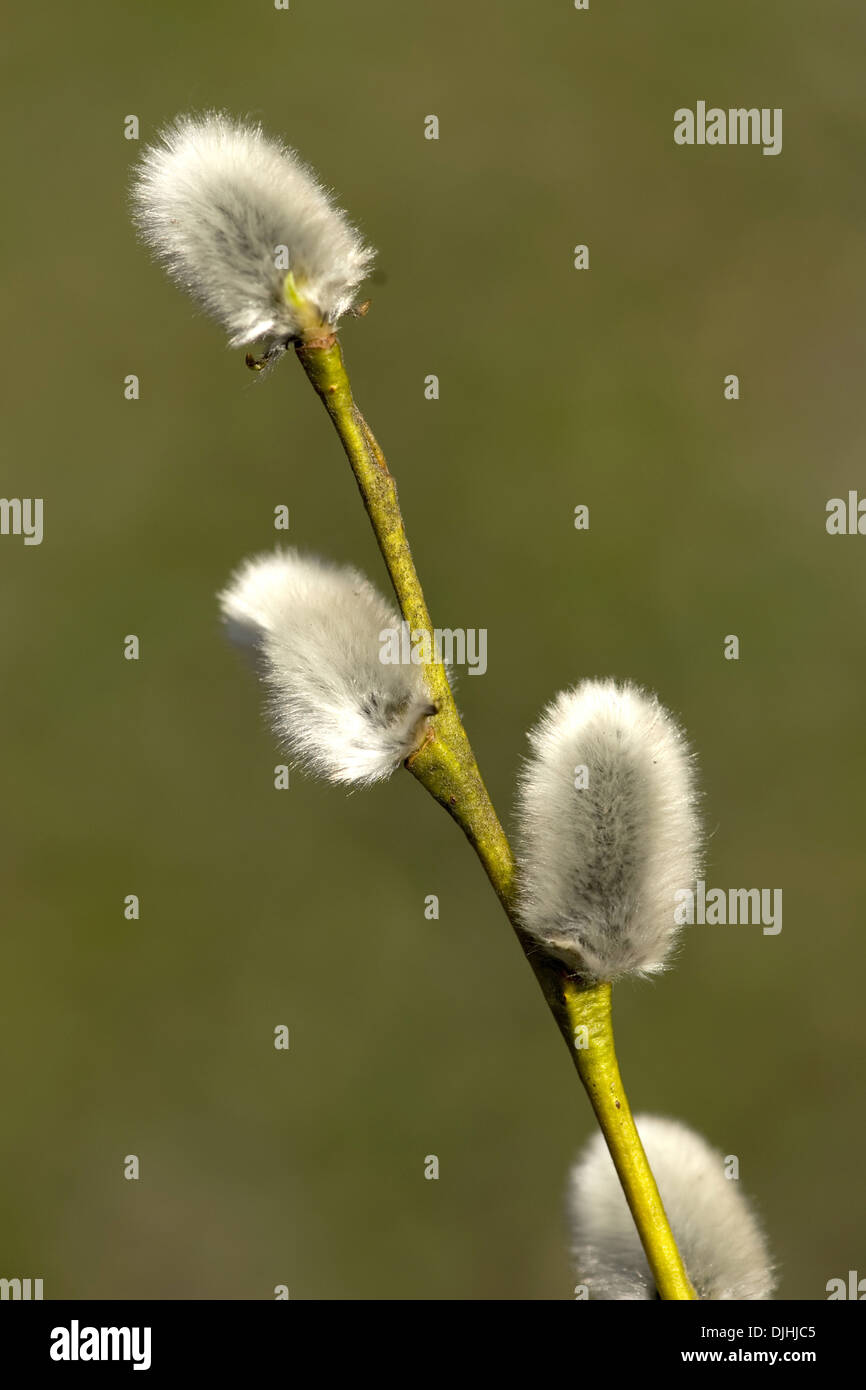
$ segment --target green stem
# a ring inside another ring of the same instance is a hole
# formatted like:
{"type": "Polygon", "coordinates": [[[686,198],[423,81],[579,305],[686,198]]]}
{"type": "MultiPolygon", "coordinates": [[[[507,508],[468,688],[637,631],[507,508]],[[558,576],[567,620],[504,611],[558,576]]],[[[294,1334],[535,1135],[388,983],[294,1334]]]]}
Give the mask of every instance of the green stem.
{"type": "MultiPolygon", "coordinates": [[[[564,963],[547,955],[517,922],[514,903],[515,866],[512,852],[482,779],[469,740],[457,710],[444,666],[435,660],[425,667],[428,688],[438,711],[430,722],[430,736],[405,764],[411,772],[459,824],[478,855],[501,902],[567,1044],[607,1142],[662,1299],[695,1298],[679,1256],[624,1093],[614,1051],[609,984],[581,988],[564,963]],[[588,1047],[575,1047],[576,1029],[586,1024],[588,1047]]],[[[296,345],[297,356],[333,422],[349,460],[405,620],[413,631],[427,632],[434,652],[432,625],[408,543],[395,483],[375,437],[355,404],[336,335],[325,331],[296,345]]]]}
{"type": "Polygon", "coordinates": [[[572,980],[565,985],[565,1001],[571,1029],[571,1043],[576,1065],[605,1138],[642,1243],[661,1299],[676,1300],[696,1299],[671,1232],[658,1189],[636,1128],[620,1074],[615,1051],[611,1009],[612,986],[608,983],[586,987],[572,980]]]}

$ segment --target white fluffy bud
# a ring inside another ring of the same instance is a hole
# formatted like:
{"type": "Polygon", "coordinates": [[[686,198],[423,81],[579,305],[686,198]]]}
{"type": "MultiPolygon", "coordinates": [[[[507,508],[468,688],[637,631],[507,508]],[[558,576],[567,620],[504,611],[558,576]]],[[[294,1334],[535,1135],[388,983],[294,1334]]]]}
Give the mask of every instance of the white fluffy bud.
{"type": "Polygon", "coordinates": [[[270,712],[276,729],[297,762],[335,783],[371,783],[388,777],[423,741],[428,716],[435,713],[419,665],[382,663],[380,634],[400,629],[400,616],[359,572],[290,550],[278,551],[246,560],[218,599],[233,639],[256,649],[262,660],[262,673],[270,691],[270,712]]]}
{"type": "Polygon", "coordinates": [[[632,685],[589,680],[557,696],[530,735],[532,751],[521,776],[518,805],[520,841],[519,913],[525,929],[587,979],[612,980],[627,973],[646,975],[662,970],[676,932],[676,892],[694,883],[699,837],[692,758],[683,733],[658,700],[632,685]]]}
{"type": "Polygon", "coordinates": [[[312,172],[290,148],[264,134],[260,125],[240,122],[222,113],[207,113],[199,117],[182,116],[162,132],[160,142],[146,149],[136,172],[132,193],[135,224],[169,274],[227,329],[232,347],[262,338],[275,342],[299,335],[299,307],[286,292],[287,272],[292,272],[294,290],[331,326],[350,308],[374,254],[312,172]],[[288,266],[281,262],[286,247],[288,266]]]}
{"type": "MultiPolygon", "coordinates": [[[[725,1177],[723,1154],[714,1151],[700,1135],[678,1121],[652,1116],[637,1116],[636,1123],[687,1273],[700,1300],[769,1300],[775,1287],[772,1263],[762,1230],[736,1180],[725,1177]]],[[[578,1280],[587,1287],[591,1300],[645,1300],[657,1297],[653,1278],[603,1136],[599,1133],[590,1140],[572,1169],[567,1193],[573,1257],[578,1280]]]]}

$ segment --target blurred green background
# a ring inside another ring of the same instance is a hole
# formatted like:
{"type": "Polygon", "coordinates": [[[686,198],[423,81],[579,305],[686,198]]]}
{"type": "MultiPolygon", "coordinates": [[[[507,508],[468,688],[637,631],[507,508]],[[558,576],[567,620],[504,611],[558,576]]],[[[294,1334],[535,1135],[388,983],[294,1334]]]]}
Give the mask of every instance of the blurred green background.
{"type": "Polygon", "coordinates": [[[672,974],[615,992],[619,1054],[634,1108],[680,1116],[739,1162],[781,1265],[780,1297],[823,1299],[827,1280],[863,1266],[863,727],[865,539],[825,534],[825,502],[863,484],[864,217],[862,67],[866,13],[849,3],[600,3],[379,3],[91,4],[18,12],[3,45],[6,165],[3,495],[45,498],[45,543],[0,537],[3,749],[2,1118],[0,1125],[0,1275],[44,1277],[46,1297],[267,1298],[284,1282],[293,1298],[568,1299],[573,1295],[561,1209],[568,1163],[593,1128],[587,1103],[533,978],[467,844],[409,776],[352,796],[293,775],[289,792],[272,789],[275,750],[253,679],[219,632],[214,594],[243,556],[274,545],[273,507],[291,507],[290,541],[386,577],[335,435],[292,357],[260,381],[135,243],[125,205],[129,167],[158,126],[180,111],[216,106],[259,117],[315,165],[380,252],[370,314],[341,335],[358,398],[390,459],[436,624],[489,629],[489,673],[460,680],[459,701],[494,799],[508,823],[526,730],[555,691],[586,675],[630,677],[653,688],[683,719],[701,755],[712,885],[783,888],[784,931],[694,926],[672,974]],[[697,103],[784,108],[784,149],[675,147],[672,112],[697,103]],[[122,659],[124,634],[139,634],[141,661],[122,659]],[[572,269],[574,244],[590,245],[590,271],[572,269]],[[141,895],[141,921],[123,920],[127,893],[141,895]],[[722,659],[727,633],[741,637],[740,662],[722,659]],[[573,530],[576,504],[590,505],[590,531],[573,530]],[[126,374],[140,376],[141,400],[123,400],[126,374]],[[272,1047],[278,1023],[291,1027],[290,1052],[272,1047]],[[426,374],[440,375],[440,401],[424,400],[426,374]],[[741,400],[722,398],[729,372],[740,375],[741,400]],[[122,136],[129,113],[141,119],[139,145],[122,136]],[[425,115],[439,115],[440,141],[423,139],[425,115]],[[140,1182],[123,1180],[128,1153],[141,1159],[140,1182]],[[440,1181],[422,1176],[429,1153],[440,1158],[440,1181]],[[424,919],[429,893],[440,895],[440,920],[424,919]]]}

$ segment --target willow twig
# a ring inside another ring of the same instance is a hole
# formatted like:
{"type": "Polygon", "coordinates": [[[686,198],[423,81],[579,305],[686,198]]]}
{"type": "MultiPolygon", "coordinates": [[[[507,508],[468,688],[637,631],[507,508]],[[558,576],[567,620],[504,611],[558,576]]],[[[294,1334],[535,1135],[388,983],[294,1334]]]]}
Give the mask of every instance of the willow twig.
{"type": "MultiPolygon", "coordinates": [[[[434,657],[424,671],[435,710],[426,741],[405,763],[414,776],[456,820],[478,855],[540,985],[584,1085],[611,1154],[661,1299],[682,1300],[696,1298],[678,1251],[623,1088],[614,1048],[610,984],[585,984],[575,978],[566,965],[542,950],[521,928],[515,909],[515,866],[513,854],[481,776],[442,663],[434,657]]],[[[408,543],[394,479],[374,435],[355,404],[337,335],[320,327],[296,344],[296,354],[333,422],[349,460],[404,618],[413,632],[425,632],[435,654],[432,624],[408,543]]]]}

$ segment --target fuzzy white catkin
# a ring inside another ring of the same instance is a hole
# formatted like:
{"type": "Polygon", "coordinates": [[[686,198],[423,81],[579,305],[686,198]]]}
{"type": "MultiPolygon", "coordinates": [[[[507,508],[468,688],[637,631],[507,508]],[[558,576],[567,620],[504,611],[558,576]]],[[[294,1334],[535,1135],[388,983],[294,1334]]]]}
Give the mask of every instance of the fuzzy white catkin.
{"type": "MultiPolygon", "coordinates": [[[[763,1232],[736,1180],[725,1178],[724,1160],[700,1135],[678,1121],[654,1116],[637,1116],[636,1123],[667,1214],[671,1229],[695,1292],[701,1300],[769,1300],[776,1284],[772,1263],[763,1232]]],[[[645,1300],[657,1297],[653,1278],[603,1136],[599,1133],[591,1139],[573,1167],[569,1181],[567,1203],[573,1259],[578,1280],[595,1300],[645,1300]]]]}
{"type": "Polygon", "coordinates": [[[419,665],[380,662],[380,632],[400,629],[400,616],[358,571],[289,549],[252,557],[240,567],[218,599],[233,640],[255,648],[261,659],[263,677],[269,689],[271,719],[294,759],[308,770],[335,783],[369,784],[387,778],[423,741],[427,717],[435,712],[419,665]]]}
{"type": "Polygon", "coordinates": [[[700,842],[693,760],[683,732],[655,697],[626,682],[585,681],[554,699],[530,735],[531,753],[521,775],[518,797],[519,870],[518,909],[524,928],[587,980],[614,980],[626,974],[651,975],[663,969],[678,928],[675,922],[676,892],[695,883],[700,842]],[[586,787],[576,785],[583,776],[577,769],[586,768],[586,787]]]}
{"type": "Polygon", "coordinates": [[[223,113],[209,112],[200,116],[180,115],[144,153],[135,173],[132,194],[134,220],[140,233],[172,277],[227,329],[231,347],[257,340],[283,341],[298,334],[298,320],[284,293],[287,269],[278,267],[278,248],[287,247],[288,265],[300,293],[319,310],[324,322],[333,325],[353,305],[357,288],[365,276],[374,254],[316,177],[292,149],[265,134],[260,125],[236,120],[223,113]]]}

